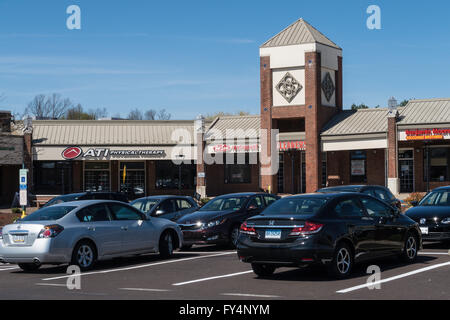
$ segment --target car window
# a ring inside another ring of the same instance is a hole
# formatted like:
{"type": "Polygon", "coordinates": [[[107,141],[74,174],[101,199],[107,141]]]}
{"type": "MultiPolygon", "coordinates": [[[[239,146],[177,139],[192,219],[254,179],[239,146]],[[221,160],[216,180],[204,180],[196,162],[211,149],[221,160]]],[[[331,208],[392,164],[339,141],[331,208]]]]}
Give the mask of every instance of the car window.
{"type": "Polygon", "coordinates": [[[113,216],[114,220],[141,220],[143,219],[141,215],[130,207],[119,204],[110,204],[109,207],[113,216]]]}
{"type": "Polygon", "coordinates": [[[192,208],[192,204],[190,204],[187,200],[183,199],[176,199],[176,202],[178,210],[183,210],[192,208]]]}
{"type": "Polygon", "coordinates": [[[244,205],[247,199],[247,197],[220,197],[209,201],[199,210],[202,211],[218,211],[231,210],[236,211],[241,209],[244,205]]]}
{"type": "Polygon", "coordinates": [[[372,189],[368,188],[366,190],[365,188],[362,192],[362,194],[370,195],[371,196],[375,196],[375,194],[374,194],[372,189]]]}
{"type": "Polygon", "coordinates": [[[260,209],[262,209],[264,207],[263,202],[260,196],[254,196],[249,202],[247,208],[260,209]]]}
{"type": "Polygon", "coordinates": [[[264,198],[266,202],[266,206],[268,206],[275,202],[276,200],[277,202],[277,198],[272,196],[266,195],[265,194],[264,198]]]}
{"type": "Polygon", "coordinates": [[[91,222],[106,221],[110,221],[110,216],[109,216],[107,207],[103,204],[98,204],[100,205],[93,205],[83,209],[79,211],[76,215],[80,221],[81,222],[91,222]]]}
{"type": "Polygon", "coordinates": [[[381,200],[384,201],[388,201],[390,200],[388,195],[385,190],[377,188],[374,191],[376,197],[381,200]]]}
{"type": "Polygon", "coordinates": [[[164,213],[162,214],[166,214],[173,213],[175,210],[175,204],[173,200],[171,199],[166,199],[168,200],[164,200],[158,207],[155,212],[155,215],[159,215],[156,213],[159,211],[163,211],[164,213]]]}
{"type": "Polygon", "coordinates": [[[308,215],[312,215],[316,214],[327,201],[327,199],[302,197],[296,198],[283,198],[277,201],[263,211],[263,215],[280,214],[285,214],[290,215],[295,214],[308,215]]]}
{"type": "Polygon", "coordinates": [[[450,206],[450,190],[445,190],[441,191],[433,191],[425,196],[420,202],[419,205],[422,206],[450,206]]]}
{"type": "Polygon", "coordinates": [[[366,209],[368,215],[372,217],[385,217],[390,215],[392,209],[388,206],[381,202],[375,199],[367,197],[362,197],[361,201],[366,209]]]}
{"type": "Polygon", "coordinates": [[[354,199],[348,199],[342,200],[336,204],[335,208],[334,209],[335,213],[340,217],[362,217],[363,215],[363,209],[361,205],[357,200],[353,198],[354,199]]]}
{"type": "Polygon", "coordinates": [[[51,221],[60,219],[62,218],[74,209],[77,207],[75,206],[69,206],[62,205],[58,206],[55,206],[45,207],[38,210],[30,214],[24,218],[19,221],[42,221],[47,220],[51,221]]]}

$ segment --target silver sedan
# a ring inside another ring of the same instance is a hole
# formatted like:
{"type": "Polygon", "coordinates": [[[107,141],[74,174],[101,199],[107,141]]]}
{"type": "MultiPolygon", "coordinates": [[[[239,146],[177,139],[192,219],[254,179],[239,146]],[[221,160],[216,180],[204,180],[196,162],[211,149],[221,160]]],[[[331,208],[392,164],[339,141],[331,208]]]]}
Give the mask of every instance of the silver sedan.
{"type": "Polygon", "coordinates": [[[182,246],[182,234],[177,224],[165,219],[149,217],[130,205],[115,201],[94,200],[61,203],[53,206],[40,209],[15,223],[5,226],[0,234],[0,262],[11,263],[16,263],[24,270],[29,271],[36,270],[43,264],[63,264],[67,263],[78,265],[82,271],[91,269],[98,260],[104,260],[122,256],[150,253],[159,253],[164,258],[168,258],[173,254],[173,250],[182,246]]]}

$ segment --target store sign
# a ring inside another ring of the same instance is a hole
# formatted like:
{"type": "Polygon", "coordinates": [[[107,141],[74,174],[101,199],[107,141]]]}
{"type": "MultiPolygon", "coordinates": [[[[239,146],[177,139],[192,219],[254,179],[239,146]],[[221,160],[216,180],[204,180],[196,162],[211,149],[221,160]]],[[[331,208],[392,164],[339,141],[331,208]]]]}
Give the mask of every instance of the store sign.
{"type": "Polygon", "coordinates": [[[401,131],[400,134],[400,138],[398,138],[402,141],[417,140],[439,140],[450,139],[450,129],[446,128],[444,129],[440,128],[437,128],[433,129],[418,129],[401,131]]]}
{"type": "Polygon", "coordinates": [[[351,160],[351,175],[354,176],[364,176],[365,174],[365,161],[363,160],[351,160]]]}
{"type": "Polygon", "coordinates": [[[222,144],[210,146],[208,148],[209,153],[243,153],[260,152],[260,145],[256,143],[254,144],[238,144],[234,145],[222,144]]]}
{"type": "Polygon", "coordinates": [[[64,159],[69,160],[73,160],[79,158],[85,159],[94,158],[113,158],[136,157],[148,157],[163,156],[166,152],[163,150],[131,150],[127,149],[121,150],[112,150],[108,148],[90,148],[84,152],[81,147],[67,147],[61,154],[64,159]]]}
{"type": "Polygon", "coordinates": [[[279,151],[296,150],[306,150],[306,145],[305,141],[282,141],[278,142],[278,149],[279,151]]]}

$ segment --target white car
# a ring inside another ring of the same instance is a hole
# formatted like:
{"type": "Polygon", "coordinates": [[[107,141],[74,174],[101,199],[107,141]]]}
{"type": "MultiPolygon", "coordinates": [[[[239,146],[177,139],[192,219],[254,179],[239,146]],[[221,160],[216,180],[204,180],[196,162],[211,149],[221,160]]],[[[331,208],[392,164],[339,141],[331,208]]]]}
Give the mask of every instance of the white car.
{"type": "Polygon", "coordinates": [[[130,205],[118,201],[98,200],[87,200],[62,203],[40,209],[13,224],[5,226],[0,234],[0,262],[9,263],[17,263],[22,270],[31,271],[36,270],[43,264],[74,264],[79,266],[81,270],[91,269],[98,260],[104,260],[122,256],[150,253],[159,253],[164,259],[172,256],[174,249],[181,247],[183,240],[181,230],[177,224],[167,219],[148,217],[143,213],[130,205]]]}

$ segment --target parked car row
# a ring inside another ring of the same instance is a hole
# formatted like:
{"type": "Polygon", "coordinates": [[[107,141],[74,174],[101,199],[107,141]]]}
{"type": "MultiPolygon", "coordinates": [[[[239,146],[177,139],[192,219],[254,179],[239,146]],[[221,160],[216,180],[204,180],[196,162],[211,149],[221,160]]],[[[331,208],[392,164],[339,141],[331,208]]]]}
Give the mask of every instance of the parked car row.
{"type": "Polygon", "coordinates": [[[83,271],[92,268],[97,261],[116,257],[149,253],[158,253],[164,258],[170,257],[176,249],[187,249],[196,244],[224,244],[236,247],[238,256],[241,261],[251,264],[255,273],[260,276],[269,276],[279,267],[302,267],[314,265],[324,265],[337,279],[349,276],[355,263],[388,255],[397,255],[407,262],[413,262],[422,246],[422,240],[442,240],[450,238],[450,187],[437,189],[427,195],[404,215],[399,209],[399,202],[388,189],[378,186],[340,186],[321,189],[315,193],[284,197],[260,192],[236,193],[216,197],[200,208],[192,197],[180,196],[153,196],[137,199],[129,203],[121,194],[108,192],[82,193],[60,196],[51,200],[42,208],[0,231],[0,262],[18,263],[21,268],[28,271],[37,269],[43,264],[77,264],[83,271]]]}

